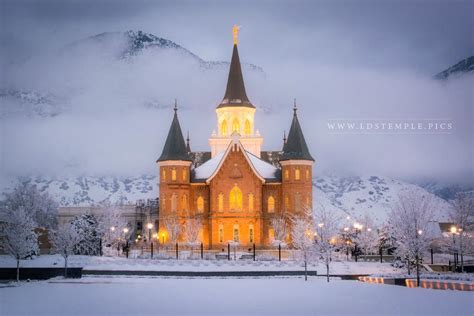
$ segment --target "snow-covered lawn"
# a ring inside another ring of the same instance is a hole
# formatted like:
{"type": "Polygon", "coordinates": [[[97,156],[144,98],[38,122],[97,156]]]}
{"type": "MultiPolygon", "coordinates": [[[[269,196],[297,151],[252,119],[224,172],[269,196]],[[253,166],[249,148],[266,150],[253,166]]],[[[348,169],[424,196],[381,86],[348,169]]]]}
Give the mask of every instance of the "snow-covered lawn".
{"type": "Polygon", "coordinates": [[[130,277],[87,277],[76,280],[53,279],[55,280],[23,283],[17,286],[0,288],[0,315],[193,315],[259,315],[266,314],[277,315],[451,315],[474,315],[474,296],[472,292],[449,291],[422,289],[413,289],[397,286],[370,284],[354,281],[341,281],[337,280],[327,283],[322,279],[313,277],[306,283],[303,278],[267,278],[253,279],[247,278],[209,279],[130,277]]]}
{"type": "MultiPolygon", "coordinates": [[[[155,270],[164,271],[260,271],[265,270],[278,271],[286,271],[303,270],[303,263],[296,261],[263,261],[241,260],[234,261],[222,260],[169,260],[135,259],[128,259],[121,257],[101,257],[79,256],[71,256],[69,260],[69,267],[82,267],[86,270],[120,270],[151,271],[155,270]]],[[[385,273],[400,273],[401,270],[393,268],[389,263],[367,262],[351,262],[342,261],[338,262],[333,262],[330,267],[330,274],[362,274],[385,273]]],[[[31,260],[23,260],[20,267],[62,267],[64,264],[63,258],[58,255],[43,255],[31,260]]],[[[16,267],[16,262],[10,256],[0,256],[0,267],[16,267]]],[[[307,269],[318,271],[318,274],[324,274],[326,270],[324,264],[321,263],[317,264],[310,264],[307,269]]]]}

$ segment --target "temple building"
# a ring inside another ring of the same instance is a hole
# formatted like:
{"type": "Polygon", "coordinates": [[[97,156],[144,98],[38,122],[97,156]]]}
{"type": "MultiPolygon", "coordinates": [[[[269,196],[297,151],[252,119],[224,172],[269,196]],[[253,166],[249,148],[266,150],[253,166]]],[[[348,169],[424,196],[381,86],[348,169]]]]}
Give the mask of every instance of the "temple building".
{"type": "Polygon", "coordinates": [[[271,219],[284,213],[293,214],[312,207],[312,169],[314,160],[309,151],[298,119],[296,103],[293,110],[293,115],[287,139],[283,141],[282,151],[261,151],[264,139],[256,129],[254,117],[256,113],[256,109],[247,96],[239,58],[237,40],[237,29],[234,27],[234,43],[227,85],[223,99],[216,107],[217,120],[216,129],[209,138],[210,152],[193,152],[190,147],[189,136],[185,142],[178,118],[178,111],[176,105],[170,129],[161,155],[157,161],[159,172],[159,190],[160,204],[158,236],[163,243],[175,239],[169,223],[180,223],[181,227],[178,240],[185,241],[187,222],[192,219],[199,223],[199,241],[203,243],[206,249],[222,249],[232,240],[245,247],[253,245],[262,248],[270,246],[276,234],[271,219]]]}

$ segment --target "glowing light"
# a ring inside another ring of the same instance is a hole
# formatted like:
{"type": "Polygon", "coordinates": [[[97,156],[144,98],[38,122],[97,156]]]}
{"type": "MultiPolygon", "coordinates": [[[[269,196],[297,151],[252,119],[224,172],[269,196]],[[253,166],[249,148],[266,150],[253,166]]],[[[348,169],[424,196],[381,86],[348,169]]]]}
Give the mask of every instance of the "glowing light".
{"type": "Polygon", "coordinates": [[[320,227],[320,228],[324,226],[324,223],[320,223],[319,222],[318,227],[320,227]]]}
{"type": "Polygon", "coordinates": [[[420,229],[419,231],[418,229],[418,234],[421,235],[422,235],[423,231],[420,229]]]}
{"type": "Polygon", "coordinates": [[[457,230],[456,226],[452,226],[451,225],[450,232],[454,234],[454,232],[455,234],[457,230]]]}
{"type": "Polygon", "coordinates": [[[129,229],[128,228],[124,228],[123,231],[124,233],[128,233],[129,231],[129,229]]]}
{"type": "Polygon", "coordinates": [[[373,230],[371,228],[367,228],[367,231],[370,232],[373,230]]]}
{"type": "Polygon", "coordinates": [[[153,228],[153,224],[152,223],[148,223],[147,226],[148,229],[152,229],[153,228]]]}
{"type": "Polygon", "coordinates": [[[350,220],[350,216],[347,216],[346,219],[349,220],[350,220]]]}
{"type": "Polygon", "coordinates": [[[349,231],[349,227],[344,227],[344,231],[347,231],[345,232],[349,231]]]}
{"type": "Polygon", "coordinates": [[[234,25],[232,30],[233,34],[233,41],[234,45],[237,45],[238,43],[238,37],[239,27],[240,26],[234,25]]]}
{"type": "Polygon", "coordinates": [[[109,229],[111,229],[111,231],[115,231],[115,227],[113,226],[109,229]]]}

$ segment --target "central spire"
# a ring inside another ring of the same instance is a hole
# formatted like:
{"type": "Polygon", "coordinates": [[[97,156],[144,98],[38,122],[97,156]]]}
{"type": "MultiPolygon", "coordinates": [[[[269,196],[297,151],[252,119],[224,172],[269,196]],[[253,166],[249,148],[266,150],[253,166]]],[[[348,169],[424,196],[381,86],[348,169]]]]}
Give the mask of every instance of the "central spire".
{"type": "Polygon", "coordinates": [[[236,24],[233,28],[233,38],[234,42],[232,55],[226,90],[224,97],[222,101],[217,108],[232,106],[241,106],[255,108],[250,102],[247,96],[244,83],[238,51],[237,45],[238,39],[238,30],[239,28],[236,24]]]}

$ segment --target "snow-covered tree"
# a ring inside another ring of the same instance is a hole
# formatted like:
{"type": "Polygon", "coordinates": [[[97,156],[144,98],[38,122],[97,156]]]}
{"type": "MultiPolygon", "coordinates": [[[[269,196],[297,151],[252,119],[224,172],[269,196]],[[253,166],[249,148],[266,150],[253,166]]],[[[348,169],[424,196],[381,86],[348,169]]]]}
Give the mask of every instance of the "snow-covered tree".
{"type": "Polygon", "coordinates": [[[449,213],[450,219],[453,225],[450,230],[450,234],[454,243],[448,242],[452,246],[453,250],[461,256],[461,271],[464,272],[464,262],[463,258],[465,253],[474,253],[474,237],[472,233],[474,218],[474,197],[473,193],[458,193],[452,203],[452,207],[449,213]]]}
{"type": "Polygon", "coordinates": [[[432,221],[434,212],[437,210],[437,205],[432,195],[418,188],[411,187],[399,192],[398,201],[393,205],[392,210],[389,215],[389,222],[392,233],[396,241],[397,250],[397,254],[403,258],[407,258],[409,266],[411,260],[415,260],[418,287],[420,280],[420,259],[429,246],[432,241],[434,224],[432,221]]]}
{"type": "Polygon", "coordinates": [[[286,247],[286,238],[288,234],[288,226],[289,218],[286,212],[282,211],[277,213],[276,213],[272,219],[271,220],[271,225],[274,231],[274,239],[272,242],[274,246],[277,246],[286,247]]]}
{"type": "Polygon", "coordinates": [[[340,219],[336,214],[336,213],[326,209],[321,203],[316,209],[314,213],[314,221],[315,239],[314,248],[316,253],[323,261],[326,267],[327,282],[329,282],[329,269],[331,261],[332,254],[336,247],[336,239],[339,231],[339,227],[340,219]]]}
{"type": "Polygon", "coordinates": [[[305,274],[305,280],[307,280],[307,266],[311,250],[312,250],[314,241],[314,225],[311,213],[306,210],[300,215],[291,217],[291,232],[292,246],[301,252],[304,264],[305,274]]]}
{"type": "Polygon", "coordinates": [[[372,219],[366,214],[363,219],[359,221],[360,225],[360,228],[357,233],[354,240],[358,247],[359,247],[363,254],[369,254],[373,252],[377,249],[379,241],[379,237],[376,228],[372,219]]]}
{"type": "Polygon", "coordinates": [[[31,185],[27,183],[20,183],[15,187],[13,191],[9,193],[5,193],[5,198],[4,202],[5,208],[12,211],[16,211],[21,208],[27,213],[31,215],[37,226],[50,229],[57,227],[58,209],[58,205],[54,200],[47,192],[43,193],[40,192],[35,185],[31,185]]]}
{"type": "Polygon", "coordinates": [[[51,231],[49,235],[49,239],[52,245],[53,251],[59,254],[64,258],[65,278],[67,278],[68,260],[70,255],[72,255],[77,244],[81,241],[81,237],[76,230],[72,224],[60,227],[56,230],[51,231]]]}
{"type": "Polygon", "coordinates": [[[28,212],[21,207],[14,210],[8,209],[6,212],[6,222],[4,230],[3,247],[12,257],[14,257],[17,263],[17,281],[19,281],[20,271],[20,260],[33,256],[39,252],[38,243],[38,237],[35,231],[36,225],[31,213],[28,212]]]}
{"type": "Polygon", "coordinates": [[[80,238],[79,242],[76,246],[74,250],[74,254],[81,255],[93,255],[91,256],[99,255],[101,251],[100,247],[101,241],[101,236],[98,223],[96,217],[89,213],[87,213],[75,217],[71,223],[71,224],[75,231],[79,234],[80,238]]]}
{"type": "Polygon", "coordinates": [[[187,244],[191,247],[191,257],[193,256],[194,248],[200,244],[199,235],[200,231],[202,228],[202,224],[200,219],[196,218],[191,218],[186,221],[185,228],[185,232],[184,236],[187,244]]]}
{"type": "Polygon", "coordinates": [[[173,244],[177,242],[182,232],[182,225],[178,218],[175,216],[170,216],[164,220],[164,225],[166,229],[168,235],[168,239],[171,244],[173,244]]]}
{"type": "Polygon", "coordinates": [[[103,253],[109,255],[113,255],[117,253],[116,250],[120,247],[120,243],[125,241],[125,232],[128,228],[128,223],[120,211],[120,205],[113,205],[109,203],[102,205],[102,210],[101,215],[97,217],[98,226],[98,230],[102,239],[102,249],[103,253]]]}

